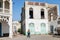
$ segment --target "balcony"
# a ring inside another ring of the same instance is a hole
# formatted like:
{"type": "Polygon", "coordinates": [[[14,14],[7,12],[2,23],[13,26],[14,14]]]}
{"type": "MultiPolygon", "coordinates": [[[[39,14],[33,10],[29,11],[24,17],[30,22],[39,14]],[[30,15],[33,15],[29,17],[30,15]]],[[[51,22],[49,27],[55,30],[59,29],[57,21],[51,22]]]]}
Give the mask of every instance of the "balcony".
{"type": "Polygon", "coordinates": [[[5,9],[4,12],[5,13],[9,14],[10,13],[9,9],[5,9]]]}
{"type": "Polygon", "coordinates": [[[3,8],[0,8],[0,14],[10,14],[10,10],[8,9],[4,9],[3,11],[3,8]]]}
{"type": "Polygon", "coordinates": [[[0,8],[0,13],[4,12],[3,11],[3,8],[0,8]]]}

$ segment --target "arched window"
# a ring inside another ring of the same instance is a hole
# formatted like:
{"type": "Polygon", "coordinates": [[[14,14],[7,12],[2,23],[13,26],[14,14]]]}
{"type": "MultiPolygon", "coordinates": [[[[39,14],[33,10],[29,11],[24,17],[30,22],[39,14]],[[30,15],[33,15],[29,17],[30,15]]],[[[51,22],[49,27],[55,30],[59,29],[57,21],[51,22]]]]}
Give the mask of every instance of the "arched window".
{"type": "Polygon", "coordinates": [[[33,16],[33,8],[29,8],[29,18],[31,18],[32,20],[33,16]]]}
{"type": "Polygon", "coordinates": [[[5,1],[5,8],[8,9],[9,9],[9,5],[10,5],[8,1],[5,1]]]}
{"type": "Polygon", "coordinates": [[[41,19],[44,19],[45,18],[44,13],[44,9],[41,9],[41,19]]]}

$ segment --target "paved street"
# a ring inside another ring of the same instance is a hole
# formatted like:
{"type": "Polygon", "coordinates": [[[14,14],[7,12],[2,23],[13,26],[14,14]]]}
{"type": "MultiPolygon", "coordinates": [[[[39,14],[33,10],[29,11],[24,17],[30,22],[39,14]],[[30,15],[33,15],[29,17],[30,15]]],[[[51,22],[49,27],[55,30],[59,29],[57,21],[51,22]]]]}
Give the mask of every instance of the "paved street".
{"type": "Polygon", "coordinates": [[[22,35],[14,37],[11,39],[7,37],[0,38],[0,40],[60,40],[60,38],[56,37],[54,37],[51,35],[33,35],[29,38],[28,38],[25,36],[22,35]]]}

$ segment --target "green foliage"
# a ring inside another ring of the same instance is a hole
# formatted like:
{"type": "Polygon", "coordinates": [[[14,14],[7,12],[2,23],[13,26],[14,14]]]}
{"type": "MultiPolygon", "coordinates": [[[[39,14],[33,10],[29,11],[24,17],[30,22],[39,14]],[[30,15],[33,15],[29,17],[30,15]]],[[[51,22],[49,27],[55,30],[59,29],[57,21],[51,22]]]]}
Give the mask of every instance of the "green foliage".
{"type": "Polygon", "coordinates": [[[18,32],[21,33],[21,29],[19,27],[18,32]]]}
{"type": "Polygon", "coordinates": [[[23,35],[25,35],[25,32],[23,32],[23,35]]]}

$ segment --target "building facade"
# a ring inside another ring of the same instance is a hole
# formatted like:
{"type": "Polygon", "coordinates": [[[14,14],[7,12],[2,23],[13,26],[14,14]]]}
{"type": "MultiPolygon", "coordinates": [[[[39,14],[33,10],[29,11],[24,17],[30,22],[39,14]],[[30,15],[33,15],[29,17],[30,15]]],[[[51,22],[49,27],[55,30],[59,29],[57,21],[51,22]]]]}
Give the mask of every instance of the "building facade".
{"type": "Polygon", "coordinates": [[[18,30],[21,29],[21,23],[18,21],[13,21],[12,24],[13,28],[13,32],[14,34],[16,30],[18,35],[18,30]]]}
{"type": "Polygon", "coordinates": [[[58,16],[57,21],[58,26],[56,27],[60,27],[60,16],[58,16]]]}
{"type": "Polygon", "coordinates": [[[12,29],[12,0],[0,0],[0,36],[9,36],[11,39],[13,34],[12,29]]]}
{"type": "Polygon", "coordinates": [[[25,7],[22,7],[21,20],[21,27],[22,33],[25,33],[27,35],[28,30],[30,30],[30,33],[33,34],[44,34],[55,33],[54,29],[55,29],[57,25],[57,21],[56,20],[59,13],[58,9],[58,5],[45,3],[35,2],[31,2],[25,1],[24,6],[25,7]]]}

